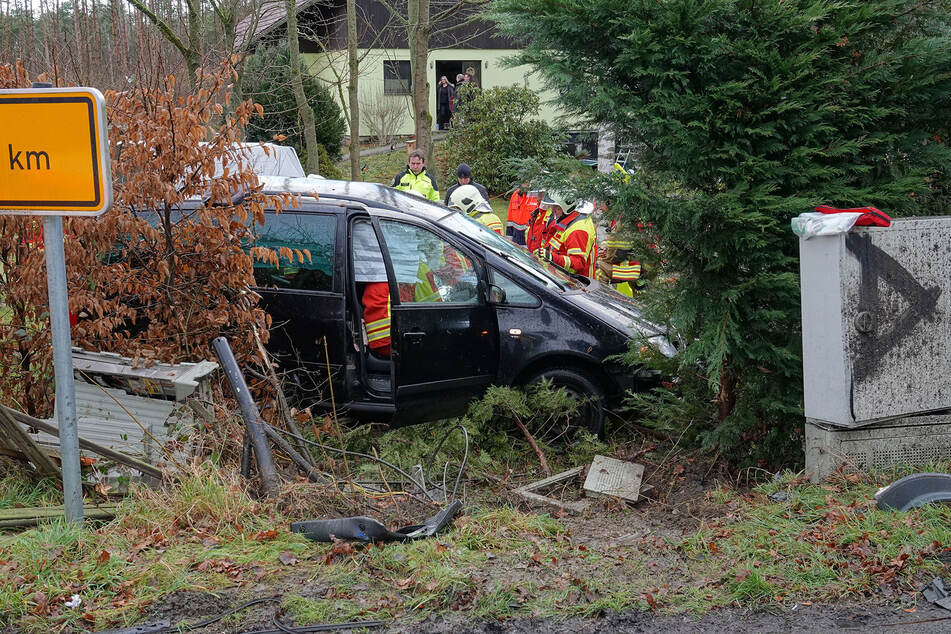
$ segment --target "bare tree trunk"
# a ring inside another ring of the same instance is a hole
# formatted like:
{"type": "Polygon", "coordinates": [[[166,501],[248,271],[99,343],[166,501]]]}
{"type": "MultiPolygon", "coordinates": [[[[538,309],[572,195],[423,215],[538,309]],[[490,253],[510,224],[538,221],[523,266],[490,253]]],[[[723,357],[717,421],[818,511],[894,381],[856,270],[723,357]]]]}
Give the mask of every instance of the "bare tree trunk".
{"type": "Polygon", "coordinates": [[[201,4],[198,0],[187,0],[188,42],[188,51],[185,56],[189,74],[190,85],[193,91],[196,87],[197,78],[196,74],[200,65],[202,54],[202,27],[201,4]]]}
{"type": "Polygon", "coordinates": [[[724,357],[721,368],[720,385],[716,399],[718,410],[718,420],[722,423],[732,412],[736,403],[736,378],[730,366],[728,358],[724,357]]]}
{"type": "Polygon", "coordinates": [[[299,115],[302,123],[303,133],[307,154],[306,169],[307,173],[319,173],[319,158],[316,137],[316,127],[313,111],[308,104],[304,92],[300,57],[298,25],[295,0],[286,0],[287,22],[287,35],[292,86],[299,115]]]}
{"type": "MultiPolygon", "coordinates": [[[[186,64],[190,88],[194,91],[197,86],[197,71],[199,67],[201,56],[200,49],[193,49],[191,33],[189,35],[189,43],[187,44],[177,35],[171,25],[166,21],[155,11],[146,4],[146,0],[125,0],[131,5],[143,16],[156,27],[165,39],[176,48],[183,57],[186,64]]],[[[144,51],[151,48],[151,39],[138,25],[139,37],[141,43],[139,50],[144,51]]],[[[189,2],[189,21],[192,17],[191,2],[189,2]]],[[[164,68],[159,68],[158,75],[164,75],[164,68]]],[[[158,66],[162,66],[160,57],[158,66]]],[[[150,74],[155,75],[155,70],[150,74]]],[[[192,0],[197,4],[198,0],[192,0]]]]}
{"type": "Polygon", "coordinates": [[[349,78],[348,85],[350,132],[350,162],[351,180],[360,180],[361,176],[360,167],[360,109],[358,101],[358,86],[359,69],[356,5],[355,0],[347,0],[347,22],[349,78]]]}
{"type": "Polygon", "coordinates": [[[428,109],[429,104],[428,61],[429,42],[432,30],[430,14],[430,0],[408,0],[407,8],[410,56],[413,96],[412,94],[417,148],[426,153],[428,165],[433,165],[432,154],[432,116],[428,109]]]}

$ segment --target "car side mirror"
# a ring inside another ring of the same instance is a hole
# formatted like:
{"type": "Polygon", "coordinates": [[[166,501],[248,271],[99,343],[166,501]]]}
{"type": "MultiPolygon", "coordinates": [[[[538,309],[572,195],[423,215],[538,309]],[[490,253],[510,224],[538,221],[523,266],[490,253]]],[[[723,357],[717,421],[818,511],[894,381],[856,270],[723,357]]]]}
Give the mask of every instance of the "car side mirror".
{"type": "Polygon", "coordinates": [[[491,283],[488,288],[488,303],[492,305],[506,304],[506,294],[504,289],[491,283]]]}

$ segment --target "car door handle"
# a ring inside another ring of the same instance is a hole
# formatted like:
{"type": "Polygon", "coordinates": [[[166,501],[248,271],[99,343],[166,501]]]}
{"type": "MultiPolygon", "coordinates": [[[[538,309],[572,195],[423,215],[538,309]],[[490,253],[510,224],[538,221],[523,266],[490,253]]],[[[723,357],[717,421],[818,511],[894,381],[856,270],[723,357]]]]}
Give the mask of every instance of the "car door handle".
{"type": "Polygon", "coordinates": [[[421,343],[423,339],[427,334],[423,332],[404,332],[404,338],[406,342],[412,345],[416,345],[421,343]]]}

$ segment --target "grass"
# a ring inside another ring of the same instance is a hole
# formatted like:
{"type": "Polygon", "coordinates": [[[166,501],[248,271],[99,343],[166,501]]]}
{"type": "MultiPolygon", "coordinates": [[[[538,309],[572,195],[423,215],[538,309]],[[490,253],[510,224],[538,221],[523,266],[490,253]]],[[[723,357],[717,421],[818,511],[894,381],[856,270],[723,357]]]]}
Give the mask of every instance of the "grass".
{"type": "Polygon", "coordinates": [[[929,505],[903,513],[880,510],[875,505],[876,478],[819,485],[801,484],[795,474],[788,473],[781,479],[758,487],[748,496],[737,496],[728,505],[730,513],[706,525],[679,546],[698,574],[717,579],[720,592],[727,592],[731,601],[747,604],[770,600],[792,600],[833,601],[856,597],[914,595],[922,578],[941,574],[947,567],[943,560],[951,544],[951,508],[945,505],[929,505]],[[767,496],[779,490],[785,490],[789,496],[786,502],[771,502],[767,496]]]}
{"type": "Polygon", "coordinates": [[[26,476],[18,475],[0,479],[0,509],[7,509],[17,507],[52,506],[64,504],[62,493],[59,489],[59,483],[53,479],[45,478],[32,484],[26,476]]]}
{"type": "MultiPolygon", "coordinates": [[[[626,546],[599,546],[573,536],[566,522],[547,515],[524,513],[497,502],[471,503],[449,529],[437,537],[404,544],[369,546],[348,543],[316,544],[288,531],[288,525],[303,513],[297,505],[253,500],[238,479],[208,468],[196,468],[177,487],[163,491],[140,489],[120,506],[116,520],[98,527],[49,523],[0,542],[0,627],[16,626],[24,632],[122,627],[147,617],[149,605],[175,590],[210,592],[230,590],[257,596],[276,590],[282,594],[285,623],[305,624],[393,618],[408,626],[432,616],[457,611],[463,619],[496,620],[527,616],[555,618],[597,616],[605,611],[648,610],[671,613],[701,612],[721,606],[760,607],[806,601],[831,602],[856,599],[912,604],[923,581],[948,573],[945,559],[951,544],[951,508],[935,504],[904,513],[877,510],[872,497],[876,487],[895,474],[881,474],[813,486],[790,472],[745,494],[726,488],[712,490],[708,497],[724,510],[685,538],[663,541],[650,533],[626,546]],[[781,490],[789,496],[785,502],[770,501],[769,494],[781,490]],[[74,593],[83,599],[79,609],[64,605],[74,593]]],[[[56,501],[46,484],[35,494],[4,479],[0,484],[7,506],[21,499],[56,501]]]]}

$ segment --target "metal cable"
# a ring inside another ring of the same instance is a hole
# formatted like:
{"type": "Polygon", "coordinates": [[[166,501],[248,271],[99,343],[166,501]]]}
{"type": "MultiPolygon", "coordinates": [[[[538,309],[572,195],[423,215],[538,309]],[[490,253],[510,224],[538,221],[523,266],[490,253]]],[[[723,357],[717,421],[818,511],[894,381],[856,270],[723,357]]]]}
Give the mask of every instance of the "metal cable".
{"type": "Polygon", "coordinates": [[[423,475],[424,481],[428,479],[435,462],[436,457],[445,442],[453,431],[457,429],[462,431],[464,439],[464,453],[454,485],[451,498],[446,495],[447,491],[445,477],[449,465],[448,460],[444,467],[443,480],[442,489],[447,502],[451,502],[455,500],[457,491],[468,460],[469,446],[469,436],[466,428],[462,425],[456,425],[447,431],[439,442],[431,455],[425,471],[423,475]]]}
{"type": "MultiPolygon", "coordinates": [[[[434,489],[441,489],[447,502],[454,501],[468,460],[469,448],[470,443],[467,429],[461,425],[455,425],[444,434],[431,455],[426,469],[423,473],[422,482],[418,483],[421,487],[423,495],[431,502],[438,502],[430,493],[427,483],[432,484],[434,489]],[[437,455],[450,434],[458,429],[462,431],[464,438],[464,453],[450,498],[447,494],[447,489],[444,475],[442,487],[431,482],[429,477],[437,455]]],[[[411,482],[416,483],[416,479],[409,473],[397,466],[376,456],[347,450],[323,444],[303,437],[287,430],[273,427],[266,423],[261,423],[274,431],[294,438],[305,443],[328,451],[365,458],[383,465],[398,473],[411,482]]]]}
{"type": "MultiPolygon", "coordinates": [[[[411,482],[415,482],[412,476],[401,468],[378,457],[363,453],[350,451],[323,444],[292,433],[287,430],[272,427],[264,422],[264,425],[279,433],[295,438],[306,443],[328,451],[365,458],[383,465],[395,471],[411,482]]],[[[432,502],[437,502],[424,487],[423,494],[432,502]]]]}
{"type": "Polygon", "coordinates": [[[171,627],[169,631],[188,631],[204,627],[217,622],[239,611],[256,604],[267,602],[277,601],[281,599],[281,595],[277,595],[269,597],[261,598],[252,600],[239,605],[227,611],[209,619],[195,623],[171,627]]]}

